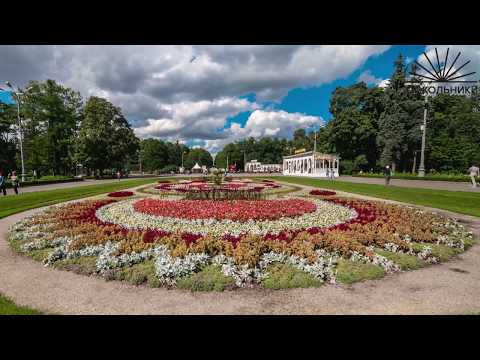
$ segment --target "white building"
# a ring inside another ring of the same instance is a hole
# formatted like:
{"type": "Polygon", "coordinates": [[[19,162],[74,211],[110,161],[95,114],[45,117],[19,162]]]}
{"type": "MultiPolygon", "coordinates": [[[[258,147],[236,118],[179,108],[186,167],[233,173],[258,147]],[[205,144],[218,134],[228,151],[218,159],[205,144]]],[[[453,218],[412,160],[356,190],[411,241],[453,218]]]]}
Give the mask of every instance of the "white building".
{"type": "Polygon", "coordinates": [[[283,157],[283,175],[307,176],[310,177],[329,177],[333,170],[334,177],[339,177],[339,156],[332,154],[325,154],[314,151],[309,151],[283,157]]]}
{"type": "Polygon", "coordinates": [[[279,164],[261,164],[263,163],[256,161],[258,160],[251,160],[245,164],[245,168],[246,172],[251,173],[261,173],[280,172],[282,168],[283,167],[279,164]]]}

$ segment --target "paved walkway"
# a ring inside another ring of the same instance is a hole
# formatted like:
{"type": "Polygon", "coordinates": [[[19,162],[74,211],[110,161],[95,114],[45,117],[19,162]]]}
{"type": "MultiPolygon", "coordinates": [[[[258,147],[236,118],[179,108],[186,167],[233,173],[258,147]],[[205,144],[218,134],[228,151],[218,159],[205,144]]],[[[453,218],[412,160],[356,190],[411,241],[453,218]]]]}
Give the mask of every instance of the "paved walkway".
{"type": "MultiPolygon", "coordinates": [[[[480,192],[480,186],[477,186],[477,188],[472,188],[471,183],[463,182],[437,181],[419,180],[390,179],[390,185],[395,186],[403,187],[420,188],[432,189],[447,190],[455,191],[480,192]]],[[[343,181],[355,183],[376,184],[385,185],[385,180],[381,178],[353,177],[351,176],[341,176],[338,181],[343,181]]]]}
{"type": "MultiPolygon", "coordinates": [[[[99,180],[87,179],[83,181],[74,182],[56,183],[52,184],[31,186],[25,187],[20,187],[19,190],[20,193],[25,193],[41,191],[49,190],[62,189],[77,187],[102,184],[115,182],[119,182],[119,179],[109,179],[99,180]]],[[[6,190],[8,195],[14,195],[14,190],[10,188],[6,190]]],[[[127,179],[121,179],[120,182],[137,179],[138,178],[129,178],[127,179]]]]}
{"type": "MultiPolygon", "coordinates": [[[[320,288],[283,290],[277,291],[244,289],[219,293],[196,293],[180,290],[153,289],[143,286],[139,287],[116,281],[108,282],[100,278],[90,277],[44,267],[41,263],[15,253],[9,247],[5,239],[8,227],[28,214],[38,210],[21,213],[0,220],[0,293],[6,295],[19,305],[27,305],[50,313],[73,314],[453,314],[480,313],[480,245],[476,245],[453,261],[413,271],[389,275],[381,279],[348,285],[326,285],[320,288]]],[[[478,237],[480,233],[480,218],[457,215],[460,220],[470,226],[478,237]]]]}

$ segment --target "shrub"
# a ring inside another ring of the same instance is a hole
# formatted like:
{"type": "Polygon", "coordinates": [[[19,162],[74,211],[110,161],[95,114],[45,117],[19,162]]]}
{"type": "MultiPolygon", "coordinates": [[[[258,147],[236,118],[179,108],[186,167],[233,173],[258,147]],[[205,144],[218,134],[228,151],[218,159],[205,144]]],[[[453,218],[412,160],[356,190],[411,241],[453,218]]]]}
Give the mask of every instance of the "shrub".
{"type": "Polygon", "coordinates": [[[290,265],[277,263],[270,266],[267,270],[267,274],[262,283],[265,288],[274,289],[305,288],[321,286],[322,282],[313,276],[290,265]]]}
{"type": "Polygon", "coordinates": [[[216,265],[208,265],[199,272],[187,277],[182,278],[177,281],[177,285],[179,288],[188,289],[192,291],[224,291],[228,287],[233,285],[234,281],[232,277],[227,276],[222,273],[220,267],[216,265]]]}
{"type": "Polygon", "coordinates": [[[312,190],[311,192],[310,190],[310,195],[325,196],[331,196],[336,195],[336,192],[332,191],[322,190],[312,190]]]}
{"type": "Polygon", "coordinates": [[[117,192],[113,192],[108,194],[109,197],[126,197],[133,196],[134,194],[133,192],[129,191],[119,191],[117,192]]]}

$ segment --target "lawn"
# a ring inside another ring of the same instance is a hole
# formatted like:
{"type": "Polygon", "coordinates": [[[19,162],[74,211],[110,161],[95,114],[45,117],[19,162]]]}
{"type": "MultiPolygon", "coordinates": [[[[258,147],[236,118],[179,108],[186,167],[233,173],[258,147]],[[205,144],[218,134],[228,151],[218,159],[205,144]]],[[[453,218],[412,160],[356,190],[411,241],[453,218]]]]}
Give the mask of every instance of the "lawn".
{"type": "Polygon", "coordinates": [[[448,210],[453,212],[480,217],[480,193],[457,191],[437,190],[429,189],[411,188],[392,186],[365,184],[326,180],[300,177],[281,176],[271,177],[271,179],[290,183],[343,191],[353,193],[385,199],[394,200],[419,205],[448,210]]]}
{"type": "Polygon", "coordinates": [[[20,306],[15,305],[11,300],[1,295],[0,296],[0,315],[39,315],[42,313],[38,311],[33,309],[32,309],[28,307],[20,306]]]}
{"type": "Polygon", "coordinates": [[[43,191],[24,193],[19,194],[18,196],[10,195],[0,198],[0,218],[30,209],[49,205],[75,199],[87,197],[110,192],[130,188],[158,181],[154,178],[148,179],[139,179],[95,185],[80,186],[71,188],[43,191]]]}

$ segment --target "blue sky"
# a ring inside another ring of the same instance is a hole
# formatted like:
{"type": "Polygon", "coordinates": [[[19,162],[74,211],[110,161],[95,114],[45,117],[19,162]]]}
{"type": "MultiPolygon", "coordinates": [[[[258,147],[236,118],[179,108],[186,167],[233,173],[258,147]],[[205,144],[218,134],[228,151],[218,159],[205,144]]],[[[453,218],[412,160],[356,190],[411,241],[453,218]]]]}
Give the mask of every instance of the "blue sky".
{"type": "MultiPolygon", "coordinates": [[[[302,88],[295,88],[289,91],[288,95],[278,104],[272,103],[272,106],[276,109],[283,110],[289,112],[297,112],[321,117],[326,121],[330,120],[329,104],[331,93],[338,87],[342,87],[349,86],[358,82],[359,76],[365,71],[369,71],[375,78],[386,79],[390,77],[393,71],[393,63],[400,53],[409,61],[416,60],[425,50],[425,45],[395,45],[385,52],[377,56],[370,57],[363,66],[356,70],[347,77],[343,79],[338,79],[330,83],[316,87],[302,88]]],[[[232,122],[236,122],[244,124],[251,112],[244,112],[228,119],[226,127],[232,122]]],[[[254,93],[244,97],[255,101],[254,93]]]]}
{"type": "MultiPolygon", "coordinates": [[[[30,80],[53,79],[80,92],[85,99],[92,95],[106,98],[122,109],[138,136],[143,138],[154,137],[172,141],[179,140],[188,144],[203,147],[215,153],[227,143],[247,137],[277,136],[289,138],[298,127],[311,128],[321,125],[320,117],[327,122],[330,118],[329,103],[331,94],[338,86],[348,86],[358,82],[360,78],[372,80],[369,85],[374,86],[392,75],[394,61],[400,53],[408,60],[416,60],[427,46],[399,45],[392,46],[374,45],[303,46],[299,45],[248,45],[116,46],[81,46],[77,45],[47,46],[0,46],[0,85],[8,79],[24,88],[30,80]]],[[[0,91],[0,101],[9,102],[8,94],[0,91]]],[[[460,50],[474,54],[475,48],[464,47],[460,50]]]]}

